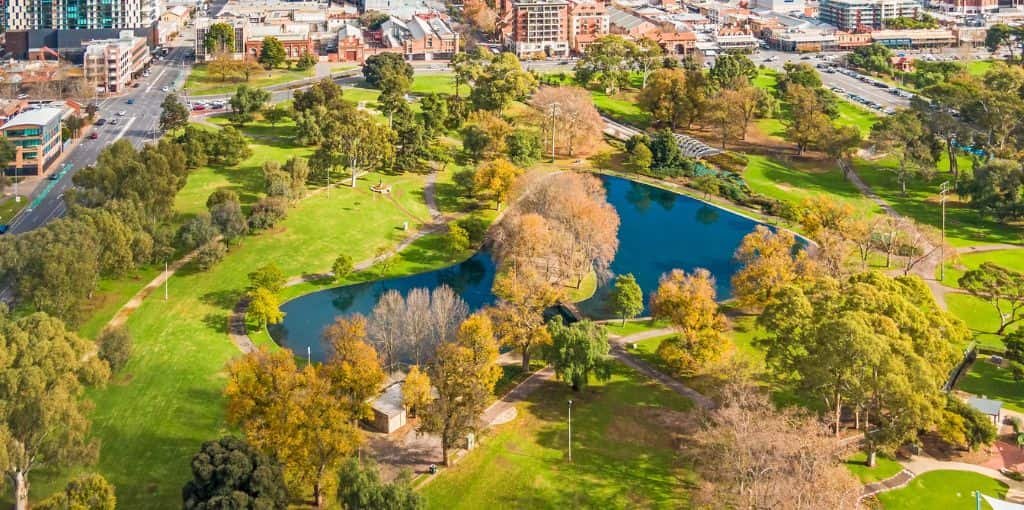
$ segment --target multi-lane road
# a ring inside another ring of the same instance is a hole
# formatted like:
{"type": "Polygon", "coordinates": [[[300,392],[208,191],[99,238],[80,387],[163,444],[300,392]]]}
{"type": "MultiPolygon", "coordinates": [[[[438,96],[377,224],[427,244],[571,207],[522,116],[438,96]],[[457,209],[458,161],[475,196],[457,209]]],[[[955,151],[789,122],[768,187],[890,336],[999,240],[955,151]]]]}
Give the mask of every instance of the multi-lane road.
{"type": "MultiPolygon", "coordinates": [[[[884,89],[837,72],[831,73],[820,72],[820,76],[824,85],[830,88],[839,88],[850,94],[854,94],[881,105],[883,109],[896,109],[909,107],[909,99],[895,95],[884,89]]],[[[816,65],[829,62],[812,56],[768,50],[762,50],[753,57],[755,62],[776,70],[781,71],[786,63],[806,63],[816,67],[816,65]]]]}
{"type": "Polygon", "coordinates": [[[66,212],[66,205],[63,199],[64,192],[73,186],[72,177],[82,168],[94,164],[102,149],[123,138],[137,147],[159,135],[159,119],[161,112],[161,104],[166,94],[161,89],[165,87],[172,88],[184,71],[185,49],[175,47],[164,61],[154,63],[149,77],[139,79],[139,88],[132,88],[124,95],[100,101],[97,117],[108,120],[105,125],[88,127],[83,138],[65,157],[60,165],[54,171],[65,165],[70,165],[68,171],[51,187],[46,195],[39,200],[38,194],[47,187],[45,181],[37,187],[36,195],[28,198],[32,202],[14,220],[10,226],[10,233],[21,233],[36,229],[66,212]],[[90,139],[88,135],[94,131],[99,135],[96,139],[90,139]],[[110,123],[115,117],[118,121],[116,125],[110,123]],[[126,113],[122,117],[119,112],[126,113]]]}

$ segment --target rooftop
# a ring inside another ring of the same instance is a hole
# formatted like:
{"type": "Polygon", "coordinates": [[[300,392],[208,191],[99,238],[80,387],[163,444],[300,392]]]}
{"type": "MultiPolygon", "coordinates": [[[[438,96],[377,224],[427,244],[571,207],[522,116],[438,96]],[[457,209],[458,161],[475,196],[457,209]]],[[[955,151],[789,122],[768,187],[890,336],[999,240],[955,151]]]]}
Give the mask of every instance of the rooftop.
{"type": "Polygon", "coordinates": [[[45,107],[37,109],[25,111],[12,118],[0,128],[5,129],[11,126],[22,125],[30,125],[43,126],[51,122],[55,119],[60,119],[64,113],[62,109],[53,107],[45,107]]]}
{"type": "Polygon", "coordinates": [[[373,402],[371,406],[374,410],[388,417],[392,417],[400,415],[404,410],[402,392],[403,382],[397,382],[387,387],[373,402]]]}
{"type": "Polygon", "coordinates": [[[995,416],[999,414],[1003,405],[1003,401],[989,399],[981,397],[970,397],[967,401],[968,405],[989,416],[995,416]]]}

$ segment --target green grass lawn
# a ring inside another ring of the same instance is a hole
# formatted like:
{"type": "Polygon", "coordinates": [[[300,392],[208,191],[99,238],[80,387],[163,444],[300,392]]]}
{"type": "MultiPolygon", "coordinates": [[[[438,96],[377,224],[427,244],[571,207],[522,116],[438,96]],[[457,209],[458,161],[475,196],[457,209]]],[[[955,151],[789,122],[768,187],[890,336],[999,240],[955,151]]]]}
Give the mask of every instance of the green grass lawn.
{"type": "Polygon", "coordinates": [[[1024,384],[1014,380],[1012,373],[1008,368],[999,367],[988,361],[988,356],[981,354],[971,367],[970,371],[963,375],[958,385],[958,389],[977,395],[1001,400],[1008,409],[1024,413],[1024,384]]]}
{"type": "Polygon", "coordinates": [[[196,64],[192,69],[188,76],[184,87],[188,94],[196,96],[205,95],[227,94],[235,92],[240,85],[244,84],[258,88],[272,86],[313,77],[315,72],[311,69],[305,71],[282,69],[277,69],[269,71],[262,70],[252,73],[248,82],[242,76],[228,77],[224,80],[209,73],[206,64],[196,64]]]}
{"type": "Polygon", "coordinates": [[[873,126],[879,118],[877,114],[868,109],[842,98],[837,98],[838,117],[833,121],[837,125],[852,125],[857,127],[860,131],[863,138],[867,139],[873,126]]]}
{"type": "Polygon", "coordinates": [[[80,335],[89,338],[95,338],[121,307],[134,295],[163,271],[163,266],[149,266],[140,268],[127,275],[117,279],[104,279],[99,282],[98,288],[87,305],[86,316],[90,318],[77,329],[80,335]]]}
{"type": "MultiPolygon", "coordinates": [[[[1004,346],[1001,337],[995,334],[999,326],[999,317],[994,307],[986,301],[970,295],[950,293],[946,295],[946,302],[949,311],[965,322],[975,335],[974,339],[981,345],[1002,349],[1004,346]]],[[[1008,326],[1005,333],[1013,332],[1020,324],[1008,326]]]]}
{"type": "MultiPolygon", "coordinates": [[[[410,91],[415,94],[440,93],[445,93],[454,94],[454,73],[435,73],[421,74],[417,73],[414,76],[410,91]]],[[[462,86],[462,94],[466,93],[468,87],[462,86]]]]}
{"type": "Polygon", "coordinates": [[[973,253],[967,253],[959,256],[957,260],[946,263],[945,273],[942,280],[943,284],[953,287],[959,287],[958,280],[965,271],[978,268],[984,262],[991,262],[1015,271],[1024,272],[1024,249],[1020,250],[1001,250],[973,253]]]}
{"type": "MultiPolygon", "coordinates": [[[[937,175],[929,181],[918,178],[908,182],[906,195],[901,193],[896,173],[890,169],[895,168],[895,162],[889,158],[876,161],[855,160],[855,168],[863,180],[882,198],[901,214],[908,216],[919,222],[938,228],[942,222],[938,194],[940,184],[949,176],[943,173],[937,175]]],[[[977,244],[1000,243],[1021,243],[1021,229],[984,218],[966,203],[956,201],[954,196],[954,200],[947,201],[946,216],[946,233],[948,242],[955,246],[967,246],[977,244]]]]}
{"type": "Polygon", "coordinates": [[[610,335],[621,336],[625,336],[657,329],[661,329],[669,327],[669,323],[662,321],[653,321],[644,319],[642,320],[633,320],[627,321],[623,325],[621,321],[613,321],[605,322],[604,325],[610,335]]]}
{"type": "Polygon", "coordinates": [[[902,466],[896,461],[880,455],[876,456],[875,467],[869,468],[866,464],[867,455],[863,452],[858,452],[844,462],[847,467],[862,483],[866,484],[887,479],[894,476],[902,470],[902,466]]]}
{"type": "MultiPolygon", "coordinates": [[[[1008,487],[1000,481],[972,472],[941,470],[928,472],[916,477],[906,487],[888,492],[880,493],[877,497],[886,510],[909,510],[932,509],[955,510],[974,510],[976,503],[974,492],[979,490],[984,494],[996,497],[1005,496],[1008,487]]],[[[990,508],[983,501],[982,508],[990,508]]]]}
{"type": "Polygon", "coordinates": [[[880,212],[879,207],[858,191],[844,176],[836,165],[817,163],[825,168],[807,163],[784,163],[766,156],[756,155],[748,155],[748,165],[743,175],[744,179],[753,191],[784,201],[796,204],[814,195],[825,194],[847,203],[860,213],[866,215],[880,212]]]}
{"type": "Polygon", "coordinates": [[[23,196],[20,201],[15,201],[15,197],[12,196],[0,201],[0,225],[5,224],[9,224],[13,219],[29,202],[28,198],[23,196]]]}
{"type": "Polygon", "coordinates": [[[638,105],[636,94],[629,91],[624,91],[610,96],[600,91],[590,91],[594,105],[601,113],[617,121],[645,129],[652,124],[651,114],[638,105]]]}
{"type": "Polygon", "coordinates": [[[965,67],[968,73],[974,76],[983,76],[993,65],[993,61],[989,60],[973,60],[966,63],[965,67]]]}
{"type": "Polygon", "coordinates": [[[497,427],[478,448],[422,489],[428,508],[449,509],[508,508],[679,508],[687,505],[687,488],[694,476],[678,458],[671,437],[661,419],[690,408],[692,402],[616,363],[612,380],[602,383],[594,383],[578,393],[572,392],[564,383],[548,382],[520,406],[517,418],[508,424],[497,427]],[[573,463],[568,463],[566,456],[568,442],[566,402],[569,398],[574,401],[572,431],[573,463]]]}

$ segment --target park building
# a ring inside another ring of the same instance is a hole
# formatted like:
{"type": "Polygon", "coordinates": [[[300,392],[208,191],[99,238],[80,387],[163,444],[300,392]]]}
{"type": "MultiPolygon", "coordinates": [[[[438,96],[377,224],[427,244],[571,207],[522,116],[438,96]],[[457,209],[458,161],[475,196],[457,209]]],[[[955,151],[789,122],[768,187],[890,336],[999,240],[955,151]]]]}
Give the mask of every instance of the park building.
{"type": "Polygon", "coordinates": [[[9,175],[21,176],[28,175],[42,175],[48,166],[52,162],[61,154],[63,146],[61,142],[61,122],[66,112],[64,108],[50,107],[44,107],[28,110],[16,115],[1,126],[0,131],[15,147],[15,156],[4,171],[9,175]]]}

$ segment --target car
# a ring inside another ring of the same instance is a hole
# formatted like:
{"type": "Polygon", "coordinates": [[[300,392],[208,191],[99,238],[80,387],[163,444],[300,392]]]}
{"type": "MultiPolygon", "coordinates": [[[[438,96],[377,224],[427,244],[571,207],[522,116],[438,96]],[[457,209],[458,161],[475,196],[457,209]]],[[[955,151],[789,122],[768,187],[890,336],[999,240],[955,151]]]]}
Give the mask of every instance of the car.
{"type": "Polygon", "coordinates": [[[112,125],[117,125],[118,123],[118,119],[115,118],[110,121],[111,126],[112,125]]]}
{"type": "Polygon", "coordinates": [[[224,104],[220,103],[215,103],[211,105],[212,110],[213,109],[222,109],[226,106],[224,104]]]}
{"type": "Polygon", "coordinates": [[[21,93],[23,94],[18,94],[16,97],[17,99],[22,100],[26,99],[29,97],[28,94],[21,93]]]}
{"type": "Polygon", "coordinates": [[[131,105],[135,103],[135,100],[131,98],[126,101],[127,104],[131,105]]]}
{"type": "Polygon", "coordinates": [[[122,111],[117,112],[117,115],[120,116],[125,116],[127,115],[127,111],[122,110],[122,111]]]}
{"type": "Polygon", "coordinates": [[[197,104],[193,106],[192,110],[195,111],[202,111],[206,109],[206,106],[202,104],[197,104]]]}
{"type": "Polygon", "coordinates": [[[7,224],[0,224],[0,235],[7,233],[10,229],[10,226],[7,224]]]}
{"type": "Polygon", "coordinates": [[[48,181],[49,180],[54,181],[59,180],[59,174],[56,172],[54,172],[47,176],[48,181]]]}
{"type": "Polygon", "coordinates": [[[102,126],[107,123],[107,120],[104,118],[99,118],[95,123],[95,125],[100,126],[102,126]]]}
{"type": "Polygon", "coordinates": [[[167,86],[163,86],[162,88],[161,86],[161,91],[163,92],[167,92],[171,89],[167,86]]]}
{"type": "Polygon", "coordinates": [[[90,139],[97,139],[99,135],[98,132],[94,131],[90,133],[89,138],[90,139]]]}
{"type": "Polygon", "coordinates": [[[132,85],[133,88],[139,88],[141,84],[137,82],[132,85]]]}

